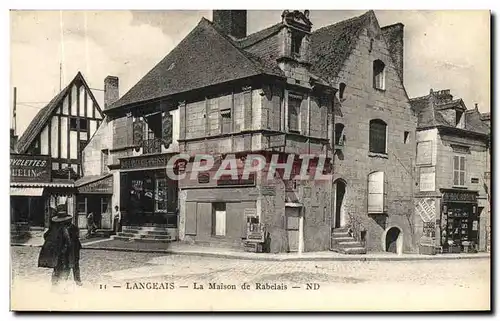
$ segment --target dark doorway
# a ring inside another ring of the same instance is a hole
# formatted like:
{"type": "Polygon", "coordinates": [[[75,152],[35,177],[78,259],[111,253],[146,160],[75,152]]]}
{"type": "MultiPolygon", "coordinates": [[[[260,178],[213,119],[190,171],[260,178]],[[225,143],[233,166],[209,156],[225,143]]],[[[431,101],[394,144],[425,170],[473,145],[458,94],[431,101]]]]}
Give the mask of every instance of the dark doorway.
{"type": "Polygon", "coordinates": [[[343,225],[342,218],[342,211],[344,199],[345,194],[346,186],[345,182],[341,180],[337,180],[335,183],[336,190],[335,197],[335,215],[334,226],[335,228],[339,228],[343,225]]]}
{"type": "Polygon", "coordinates": [[[399,228],[393,227],[388,230],[386,234],[385,247],[386,252],[398,253],[398,243],[400,236],[400,232],[399,228]]]}

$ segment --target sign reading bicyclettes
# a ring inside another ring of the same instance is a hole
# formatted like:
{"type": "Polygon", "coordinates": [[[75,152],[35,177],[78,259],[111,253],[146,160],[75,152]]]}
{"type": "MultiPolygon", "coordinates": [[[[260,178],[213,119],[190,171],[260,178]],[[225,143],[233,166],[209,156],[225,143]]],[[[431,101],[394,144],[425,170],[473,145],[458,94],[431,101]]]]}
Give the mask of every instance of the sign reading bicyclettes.
{"type": "Polygon", "coordinates": [[[51,178],[51,166],[50,157],[45,155],[35,155],[15,154],[11,154],[10,161],[10,172],[12,182],[50,182],[51,178]]]}

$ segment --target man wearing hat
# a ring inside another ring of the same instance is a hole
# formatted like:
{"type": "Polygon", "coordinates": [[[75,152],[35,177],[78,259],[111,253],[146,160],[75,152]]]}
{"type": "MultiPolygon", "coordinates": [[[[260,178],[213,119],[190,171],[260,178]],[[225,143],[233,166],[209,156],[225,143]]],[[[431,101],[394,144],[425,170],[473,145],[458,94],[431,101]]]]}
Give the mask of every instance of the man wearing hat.
{"type": "Polygon", "coordinates": [[[55,215],[51,219],[49,228],[44,234],[44,243],[41,249],[38,262],[38,267],[53,268],[54,270],[52,276],[52,284],[57,285],[61,279],[66,281],[72,268],[73,270],[74,279],[78,286],[82,284],[80,275],[79,262],[81,246],[78,228],[72,222],[72,215],[67,214],[65,210],[57,207],[55,215]]]}

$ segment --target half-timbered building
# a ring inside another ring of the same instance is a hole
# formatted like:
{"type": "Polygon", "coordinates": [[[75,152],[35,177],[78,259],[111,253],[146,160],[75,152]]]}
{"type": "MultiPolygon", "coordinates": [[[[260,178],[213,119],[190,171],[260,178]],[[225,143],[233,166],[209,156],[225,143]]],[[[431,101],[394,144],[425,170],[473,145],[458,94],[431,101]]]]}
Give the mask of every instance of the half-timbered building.
{"type": "Polygon", "coordinates": [[[11,153],[11,220],[18,225],[26,225],[32,228],[43,228],[48,226],[50,209],[59,206],[59,210],[64,210],[73,215],[75,208],[75,180],[82,176],[82,150],[93,135],[103,120],[102,110],[92,91],[80,71],[67,86],[36,114],[16,144],[15,153],[11,153]]]}

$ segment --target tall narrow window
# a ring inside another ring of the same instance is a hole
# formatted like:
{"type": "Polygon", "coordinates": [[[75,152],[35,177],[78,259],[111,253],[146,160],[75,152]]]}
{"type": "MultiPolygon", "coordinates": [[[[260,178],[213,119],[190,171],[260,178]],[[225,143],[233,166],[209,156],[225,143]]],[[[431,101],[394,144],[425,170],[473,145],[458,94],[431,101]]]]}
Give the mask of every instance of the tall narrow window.
{"type": "Polygon", "coordinates": [[[346,84],[344,83],[340,83],[339,88],[339,99],[342,100],[344,99],[344,94],[346,86],[346,84]]]}
{"type": "Polygon", "coordinates": [[[369,152],[375,153],[386,154],[387,152],[386,148],[387,132],[387,124],[383,121],[379,119],[375,119],[370,121],[369,136],[369,152]]]}
{"type": "Polygon", "coordinates": [[[292,34],[291,44],[292,54],[292,55],[296,56],[300,56],[301,47],[302,43],[303,36],[299,34],[292,34]]]}
{"type": "Polygon", "coordinates": [[[466,157],[464,156],[454,156],[453,167],[453,185],[456,186],[465,186],[466,171],[466,167],[465,161],[466,163],[466,157]]]}
{"type": "Polygon", "coordinates": [[[226,204],[224,203],[213,203],[213,216],[212,225],[213,235],[216,236],[225,236],[226,234],[226,204]]]}
{"type": "Polygon", "coordinates": [[[375,60],[373,63],[373,77],[374,88],[382,90],[385,90],[385,64],[380,60],[375,60]]]}
{"type": "Polygon", "coordinates": [[[300,121],[299,117],[300,113],[300,106],[302,102],[301,98],[297,96],[289,95],[288,104],[288,119],[289,131],[294,132],[300,132],[300,126],[299,128],[300,121]]]}
{"type": "Polygon", "coordinates": [[[344,137],[345,139],[344,130],[344,125],[340,123],[336,123],[335,126],[335,145],[339,146],[343,146],[344,144],[344,137]]]}
{"type": "Polygon", "coordinates": [[[221,132],[224,133],[230,133],[231,131],[231,126],[232,122],[231,111],[230,109],[224,109],[226,110],[221,110],[221,132]]]}

